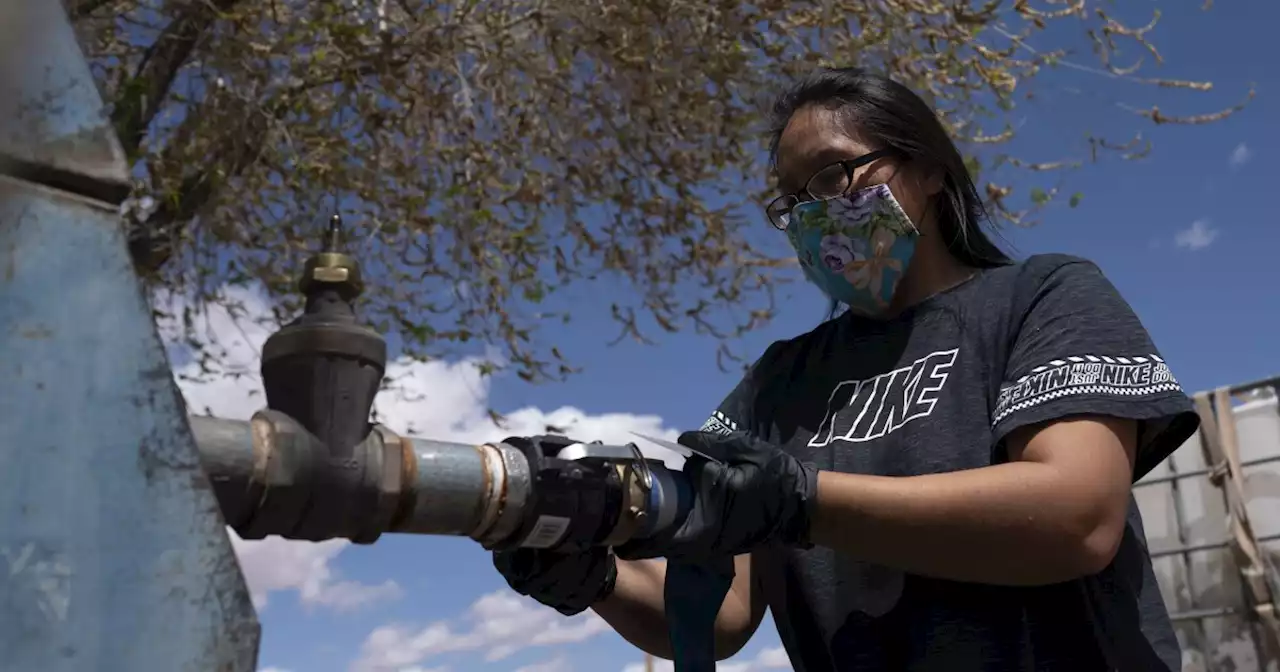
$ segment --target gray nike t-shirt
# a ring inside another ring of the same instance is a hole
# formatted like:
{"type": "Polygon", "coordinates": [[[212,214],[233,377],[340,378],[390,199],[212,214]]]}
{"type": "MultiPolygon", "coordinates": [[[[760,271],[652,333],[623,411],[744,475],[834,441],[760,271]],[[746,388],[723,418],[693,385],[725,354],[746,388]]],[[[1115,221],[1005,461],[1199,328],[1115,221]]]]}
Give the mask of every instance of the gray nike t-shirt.
{"type": "MultiPolygon", "coordinates": [[[[1142,426],[1135,481],[1182,444],[1199,426],[1192,407],[1130,307],[1091,262],[1062,255],[1041,255],[1020,263],[991,269],[887,322],[842,315],[795,339],[774,343],[703,427],[711,431],[745,430],[824,470],[892,476],[908,476],[986,467],[1006,459],[1001,441],[1016,428],[1070,415],[1095,414],[1137,419],[1142,426]]],[[[757,552],[758,575],[784,644],[797,672],[895,671],[946,672],[1033,670],[1040,672],[1146,672],[1181,669],[1180,651],[1151,567],[1137,507],[1131,500],[1129,521],[1119,554],[1106,570],[1088,578],[1044,587],[1004,587],[932,579],[855,561],[826,548],[757,552]]]]}

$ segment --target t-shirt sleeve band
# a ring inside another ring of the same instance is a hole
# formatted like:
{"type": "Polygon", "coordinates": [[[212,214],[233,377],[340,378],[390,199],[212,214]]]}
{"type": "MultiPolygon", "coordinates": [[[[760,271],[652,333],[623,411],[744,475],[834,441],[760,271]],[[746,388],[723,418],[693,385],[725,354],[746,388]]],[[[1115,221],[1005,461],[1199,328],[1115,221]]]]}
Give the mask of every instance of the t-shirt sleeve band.
{"type": "Polygon", "coordinates": [[[1032,298],[1016,322],[1016,330],[990,420],[997,442],[1017,428],[1073,416],[1094,415],[1134,419],[1142,422],[1134,477],[1138,479],[1188,439],[1198,425],[1193,406],[1133,310],[1093,263],[1067,258],[1024,278],[1033,289],[1032,298]]]}
{"type": "Polygon", "coordinates": [[[1059,400],[1080,399],[1092,397],[1106,399],[1140,399],[1168,393],[1182,394],[1182,389],[1161,357],[1155,354],[1128,356],[1081,355],[1055,359],[1035,368],[1028,374],[1001,388],[992,420],[993,426],[998,427],[1003,420],[1013,414],[1059,400]]]}

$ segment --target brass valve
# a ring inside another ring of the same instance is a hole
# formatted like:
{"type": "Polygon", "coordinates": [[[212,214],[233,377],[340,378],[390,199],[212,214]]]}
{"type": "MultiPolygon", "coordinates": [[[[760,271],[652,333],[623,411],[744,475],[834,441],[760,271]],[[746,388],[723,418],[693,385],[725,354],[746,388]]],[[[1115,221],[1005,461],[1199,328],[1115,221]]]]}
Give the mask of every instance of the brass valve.
{"type": "MultiPolygon", "coordinates": [[[[334,469],[322,469],[314,475],[313,492],[377,492],[364,486],[380,481],[383,460],[362,459],[371,429],[370,412],[386,366],[386,343],[381,335],[359,322],[355,304],[363,289],[359,265],[353,257],[341,252],[341,219],[336,214],[330,221],[321,249],[307,260],[297,285],[306,299],[303,313],[268,338],[262,350],[262,376],[269,408],[291,418],[316,439],[325,452],[323,463],[342,466],[334,469]]],[[[319,540],[334,529],[363,530],[360,523],[381,515],[374,513],[379,501],[377,497],[349,500],[316,495],[309,502],[308,525],[290,531],[294,538],[319,540]]],[[[376,535],[368,537],[353,533],[356,541],[371,541],[376,535]]]]}
{"type": "Polygon", "coordinates": [[[322,250],[307,260],[299,280],[299,290],[303,295],[308,295],[317,288],[317,284],[322,283],[334,286],[345,300],[354,299],[363,292],[363,284],[359,264],[349,255],[339,251],[341,243],[341,217],[335,213],[331,219],[322,250]]]}

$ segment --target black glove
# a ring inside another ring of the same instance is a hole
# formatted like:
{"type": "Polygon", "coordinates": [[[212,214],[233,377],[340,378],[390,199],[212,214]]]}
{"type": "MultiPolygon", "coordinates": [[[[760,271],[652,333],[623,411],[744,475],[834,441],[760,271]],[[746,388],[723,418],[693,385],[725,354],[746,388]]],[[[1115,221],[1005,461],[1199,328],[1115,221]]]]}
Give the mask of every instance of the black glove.
{"type": "Polygon", "coordinates": [[[594,547],[584,551],[562,551],[523,548],[506,551],[495,551],[493,555],[494,565],[507,581],[512,589],[558,611],[565,616],[576,615],[611,594],[616,583],[616,561],[612,552],[606,547],[594,547]]]}
{"type": "Polygon", "coordinates": [[[689,478],[695,494],[693,506],[685,522],[670,533],[647,539],[633,541],[617,549],[618,557],[628,559],[660,557],[697,562],[741,554],[770,543],[779,543],[789,546],[807,546],[811,508],[816,496],[817,471],[769,443],[740,432],[724,435],[707,432],[686,432],[679,437],[678,443],[723,462],[719,464],[694,456],[686,460],[684,472],[689,478]]]}

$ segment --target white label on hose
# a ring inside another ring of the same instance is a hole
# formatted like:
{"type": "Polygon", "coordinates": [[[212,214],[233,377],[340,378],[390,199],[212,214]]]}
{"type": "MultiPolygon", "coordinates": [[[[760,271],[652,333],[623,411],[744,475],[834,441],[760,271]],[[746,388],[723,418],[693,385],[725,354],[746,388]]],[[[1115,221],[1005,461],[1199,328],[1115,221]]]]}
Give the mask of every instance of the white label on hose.
{"type": "Polygon", "coordinates": [[[542,515],[538,519],[530,533],[520,545],[524,548],[544,549],[549,548],[557,544],[568,530],[570,523],[570,519],[556,516],[542,515]]]}

